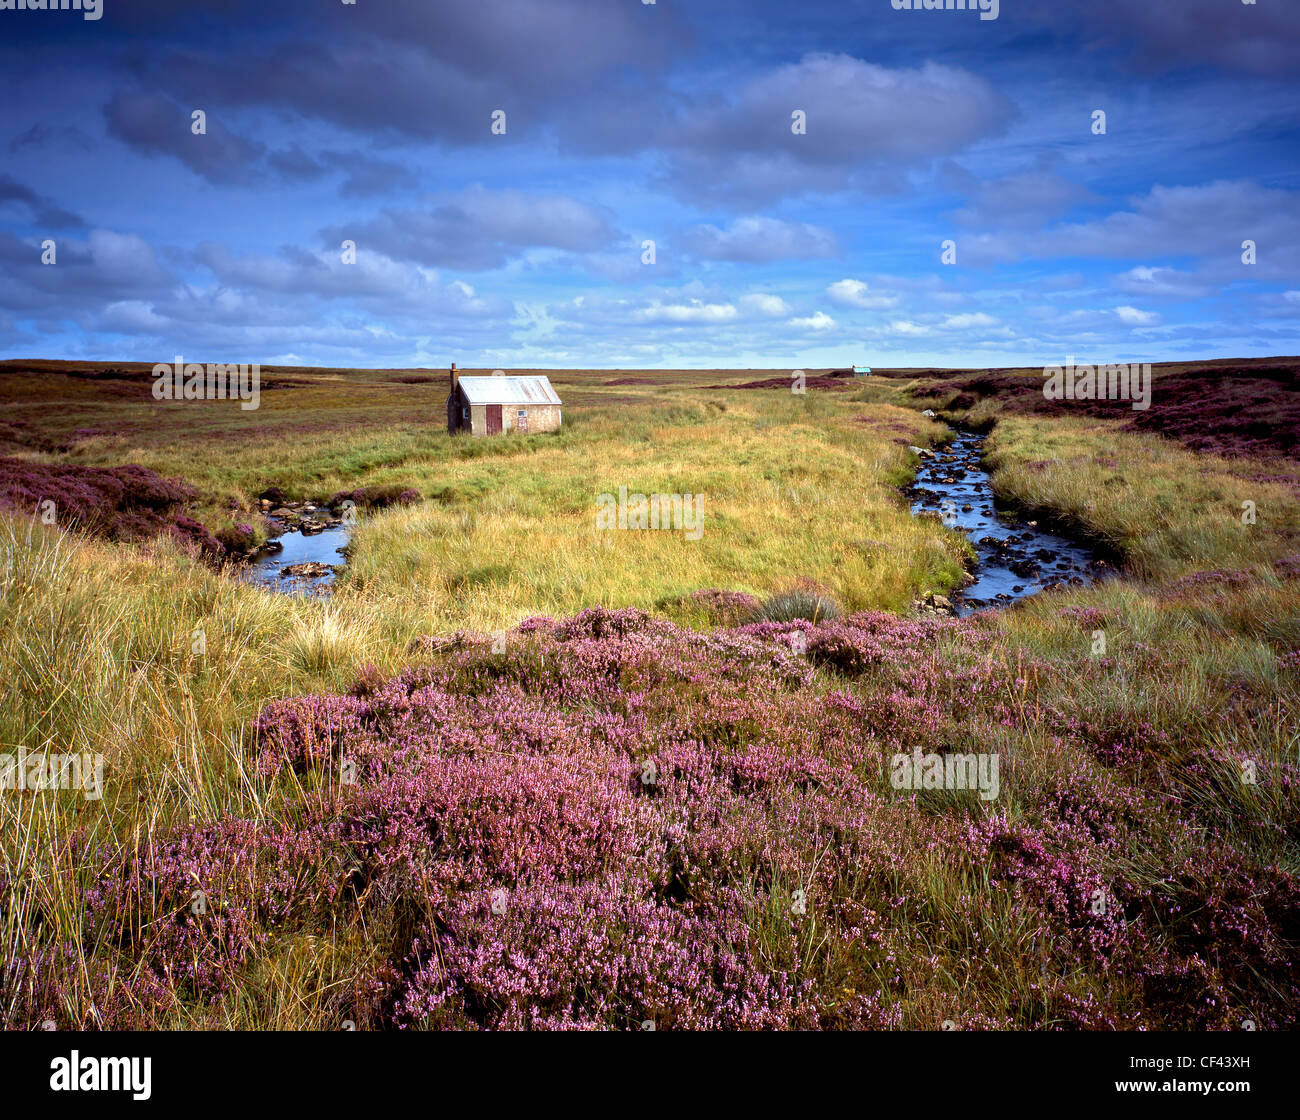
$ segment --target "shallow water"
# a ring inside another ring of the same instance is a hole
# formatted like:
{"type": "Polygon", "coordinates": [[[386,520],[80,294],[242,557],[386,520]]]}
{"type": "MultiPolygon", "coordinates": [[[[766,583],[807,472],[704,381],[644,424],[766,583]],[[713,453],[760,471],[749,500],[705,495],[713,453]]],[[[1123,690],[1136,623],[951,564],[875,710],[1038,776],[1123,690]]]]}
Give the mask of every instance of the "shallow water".
{"type": "Polygon", "coordinates": [[[915,482],[909,490],[912,513],[937,512],[944,516],[945,523],[963,531],[973,543],[978,560],[971,573],[975,582],[949,596],[960,616],[990,606],[1003,605],[1053,586],[1089,584],[1110,570],[1091,548],[996,509],[990,476],[980,465],[985,435],[959,431],[952,443],[934,450],[934,456],[923,457],[915,482]]]}
{"type": "Polygon", "coordinates": [[[333,566],[341,566],[344,562],[343,550],[349,539],[349,530],[345,527],[324,528],[319,534],[305,535],[299,530],[288,531],[276,538],[282,547],[280,551],[264,554],[251,562],[241,571],[241,578],[273,590],[294,594],[324,594],[334,582],[336,573],[332,571],[317,577],[283,575],[284,567],[307,562],[317,562],[333,566]]]}

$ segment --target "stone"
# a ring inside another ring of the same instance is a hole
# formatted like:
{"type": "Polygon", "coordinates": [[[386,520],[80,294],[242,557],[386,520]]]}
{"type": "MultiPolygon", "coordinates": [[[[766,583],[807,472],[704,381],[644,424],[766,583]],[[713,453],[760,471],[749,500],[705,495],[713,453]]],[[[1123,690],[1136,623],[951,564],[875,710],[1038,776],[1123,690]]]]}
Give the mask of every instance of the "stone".
{"type": "Polygon", "coordinates": [[[288,565],[281,569],[281,575],[288,577],[318,578],[331,574],[333,570],[330,566],[320,562],[312,561],[288,565]]]}

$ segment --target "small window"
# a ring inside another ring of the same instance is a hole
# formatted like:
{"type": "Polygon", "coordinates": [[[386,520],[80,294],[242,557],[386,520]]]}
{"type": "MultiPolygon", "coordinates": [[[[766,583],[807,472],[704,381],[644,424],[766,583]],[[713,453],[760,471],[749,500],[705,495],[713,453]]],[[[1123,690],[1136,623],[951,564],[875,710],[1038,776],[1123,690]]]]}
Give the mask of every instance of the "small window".
{"type": "Polygon", "coordinates": [[[526,409],[518,409],[517,412],[517,417],[521,419],[525,419],[527,415],[526,409]]]}
{"type": "Polygon", "coordinates": [[[468,407],[462,407],[461,414],[462,420],[468,421],[470,417],[470,411],[468,407]]]}

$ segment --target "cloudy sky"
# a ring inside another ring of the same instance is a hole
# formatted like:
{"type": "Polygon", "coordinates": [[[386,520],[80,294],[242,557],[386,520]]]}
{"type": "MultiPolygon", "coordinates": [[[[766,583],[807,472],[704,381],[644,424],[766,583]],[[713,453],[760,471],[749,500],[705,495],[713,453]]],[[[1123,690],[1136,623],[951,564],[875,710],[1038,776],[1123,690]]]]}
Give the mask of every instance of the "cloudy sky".
{"type": "Polygon", "coordinates": [[[892,0],[356,0],[105,1],[99,21],[71,12],[0,10],[0,356],[143,361],[198,360],[352,366],[818,367],[832,365],[993,365],[1296,354],[1300,343],[1300,2],[1277,0],[1001,0],[997,20],[962,11],[894,11],[892,0]],[[56,264],[41,263],[44,242],[54,241],[56,264]]]}

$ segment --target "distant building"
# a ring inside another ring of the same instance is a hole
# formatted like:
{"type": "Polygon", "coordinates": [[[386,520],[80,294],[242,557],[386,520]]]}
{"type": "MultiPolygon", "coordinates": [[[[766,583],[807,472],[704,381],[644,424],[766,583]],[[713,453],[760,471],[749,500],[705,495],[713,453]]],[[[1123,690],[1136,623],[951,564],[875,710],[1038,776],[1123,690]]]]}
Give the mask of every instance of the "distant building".
{"type": "Polygon", "coordinates": [[[447,423],[449,433],[468,432],[475,436],[496,435],[510,432],[527,433],[555,432],[561,430],[561,401],[545,375],[522,375],[460,376],[453,362],[450,372],[450,389],[447,401],[447,423]]]}
{"type": "Polygon", "coordinates": [[[871,367],[861,365],[853,365],[852,370],[854,377],[871,375],[871,367]]]}

